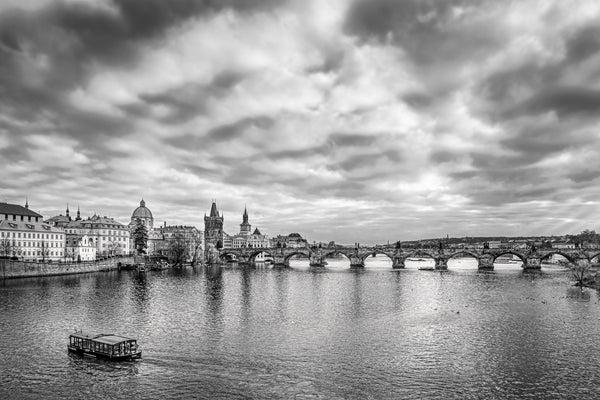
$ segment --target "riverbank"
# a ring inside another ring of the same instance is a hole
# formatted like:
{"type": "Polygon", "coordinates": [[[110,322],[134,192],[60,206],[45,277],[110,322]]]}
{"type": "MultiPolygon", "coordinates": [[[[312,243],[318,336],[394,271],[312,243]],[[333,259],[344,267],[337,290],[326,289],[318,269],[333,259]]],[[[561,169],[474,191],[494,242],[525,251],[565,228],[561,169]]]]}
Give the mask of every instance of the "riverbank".
{"type": "Polygon", "coordinates": [[[90,262],[51,263],[46,263],[19,261],[0,259],[0,273],[3,279],[11,279],[50,276],[76,274],[114,270],[118,269],[122,265],[135,263],[133,257],[116,257],[108,259],[90,262]]]}

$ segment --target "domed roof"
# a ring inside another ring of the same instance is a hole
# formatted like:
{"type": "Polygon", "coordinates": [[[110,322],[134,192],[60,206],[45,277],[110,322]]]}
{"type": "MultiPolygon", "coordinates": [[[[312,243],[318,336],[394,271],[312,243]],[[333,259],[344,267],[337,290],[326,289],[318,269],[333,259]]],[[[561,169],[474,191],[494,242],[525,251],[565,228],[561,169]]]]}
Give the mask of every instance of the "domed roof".
{"type": "Polygon", "coordinates": [[[140,218],[144,218],[153,219],[153,216],[151,212],[145,205],[145,201],[142,199],[139,207],[135,209],[132,215],[132,219],[140,218]]]}

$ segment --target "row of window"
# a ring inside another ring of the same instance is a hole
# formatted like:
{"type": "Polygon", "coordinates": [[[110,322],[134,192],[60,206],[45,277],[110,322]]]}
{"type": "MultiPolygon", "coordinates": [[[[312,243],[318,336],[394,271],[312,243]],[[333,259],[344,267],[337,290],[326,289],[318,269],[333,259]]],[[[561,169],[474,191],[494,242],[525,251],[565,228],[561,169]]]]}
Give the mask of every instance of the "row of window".
{"type": "Polygon", "coordinates": [[[23,242],[19,241],[17,242],[13,240],[12,242],[12,246],[22,247],[20,246],[23,245],[23,247],[46,247],[50,248],[63,247],[63,243],[61,242],[35,242],[25,241],[23,242]]]}
{"type": "MultiPolygon", "coordinates": [[[[34,250],[13,250],[12,252],[12,256],[42,256],[42,252],[38,250],[37,252],[34,250]]],[[[62,257],[64,252],[60,251],[51,251],[46,254],[46,256],[55,257],[62,257]]]]}
{"type": "MultiPolygon", "coordinates": [[[[22,238],[43,239],[52,239],[56,240],[58,239],[62,239],[63,234],[50,234],[30,233],[12,232],[12,238],[19,238],[24,237],[22,238]]],[[[0,231],[0,237],[7,237],[7,238],[11,237],[11,232],[6,232],[2,231],[1,233],[0,231]]]]}
{"type": "MultiPolygon", "coordinates": [[[[12,218],[12,220],[15,221],[17,220],[17,215],[4,214],[4,219],[7,220],[9,220],[11,216],[12,218]]],[[[27,221],[32,222],[38,222],[39,217],[33,217],[33,221],[31,216],[27,216],[27,221]]],[[[23,215],[20,215],[20,221],[24,221],[25,220],[23,215]]]]}
{"type": "MultiPolygon", "coordinates": [[[[122,230],[108,230],[110,231],[102,230],[101,233],[103,235],[113,235],[124,236],[128,236],[128,231],[124,229],[122,230]]],[[[77,234],[82,233],[80,229],[66,229],[65,232],[68,233],[73,234],[77,234]]],[[[91,232],[85,232],[88,233],[95,234],[96,230],[89,229],[87,230],[91,232]]]]}

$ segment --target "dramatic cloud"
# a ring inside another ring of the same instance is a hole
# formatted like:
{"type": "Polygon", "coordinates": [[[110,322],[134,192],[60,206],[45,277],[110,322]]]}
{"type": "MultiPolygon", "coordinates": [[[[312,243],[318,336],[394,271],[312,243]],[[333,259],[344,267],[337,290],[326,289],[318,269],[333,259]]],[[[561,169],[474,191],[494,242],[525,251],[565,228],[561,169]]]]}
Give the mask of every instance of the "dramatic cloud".
{"type": "Polygon", "coordinates": [[[464,0],[305,0],[86,0],[26,1],[7,0],[0,5],[0,159],[2,163],[1,201],[22,202],[27,196],[33,208],[49,217],[79,203],[84,214],[112,215],[125,224],[142,196],[159,222],[203,226],[203,216],[214,197],[225,214],[227,232],[236,233],[246,203],[252,224],[271,235],[298,231],[310,239],[348,243],[384,242],[424,237],[572,233],[588,228],[598,230],[600,185],[600,4],[591,0],[574,2],[517,0],[508,2],[464,0]]]}

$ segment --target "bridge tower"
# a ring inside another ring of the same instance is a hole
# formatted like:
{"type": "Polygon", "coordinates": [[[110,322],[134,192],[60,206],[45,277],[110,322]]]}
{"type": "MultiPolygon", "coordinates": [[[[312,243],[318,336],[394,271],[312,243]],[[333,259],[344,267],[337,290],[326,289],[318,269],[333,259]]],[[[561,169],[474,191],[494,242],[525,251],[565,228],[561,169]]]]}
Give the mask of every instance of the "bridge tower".
{"type": "Polygon", "coordinates": [[[248,221],[248,216],[247,209],[246,206],[244,212],[243,217],[243,221],[241,225],[240,223],[240,235],[246,235],[244,236],[250,235],[251,229],[251,225],[248,221]]]}
{"type": "Polygon", "coordinates": [[[223,244],[223,223],[224,219],[223,214],[219,215],[216,204],[216,201],[213,201],[212,204],[210,214],[208,217],[204,214],[205,228],[204,232],[205,238],[205,246],[212,244],[217,247],[217,243],[223,244]]]}

